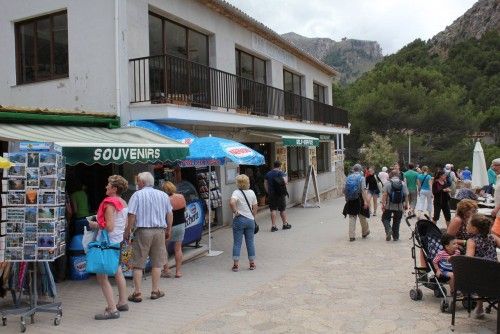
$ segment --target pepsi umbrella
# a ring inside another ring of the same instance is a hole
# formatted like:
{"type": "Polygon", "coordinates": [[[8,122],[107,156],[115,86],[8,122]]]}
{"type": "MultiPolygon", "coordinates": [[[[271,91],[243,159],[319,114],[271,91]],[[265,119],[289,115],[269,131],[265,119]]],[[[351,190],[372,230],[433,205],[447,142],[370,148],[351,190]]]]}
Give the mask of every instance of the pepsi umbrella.
{"type": "Polygon", "coordinates": [[[193,134],[187,131],[173,127],[168,125],[145,120],[136,120],[131,122],[126,126],[133,127],[138,127],[146,129],[169,138],[184,144],[190,145],[197,137],[193,134]]]}
{"type": "MultiPolygon", "coordinates": [[[[265,163],[264,156],[248,147],[238,142],[223,138],[209,136],[195,139],[193,143],[189,145],[189,156],[184,160],[180,162],[180,166],[185,167],[209,167],[209,175],[208,179],[209,185],[209,189],[211,189],[210,183],[211,177],[211,166],[224,164],[228,161],[238,164],[249,165],[261,165],[265,163]]],[[[223,251],[213,251],[211,248],[211,225],[209,221],[208,226],[208,231],[209,249],[208,256],[215,256],[220,255],[223,251]]],[[[209,193],[208,212],[210,218],[211,216],[211,190],[209,193]]]]}

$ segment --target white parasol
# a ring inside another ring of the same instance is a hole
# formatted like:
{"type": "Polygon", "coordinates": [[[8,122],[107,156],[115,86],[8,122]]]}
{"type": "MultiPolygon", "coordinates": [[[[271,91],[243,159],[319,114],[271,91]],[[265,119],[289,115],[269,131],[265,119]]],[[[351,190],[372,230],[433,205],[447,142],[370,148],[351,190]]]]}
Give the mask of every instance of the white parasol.
{"type": "Polygon", "coordinates": [[[472,183],[473,187],[480,187],[487,186],[488,182],[487,169],[483,150],[481,145],[479,141],[477,141],[473,153],[472,178],[472,183]]]}

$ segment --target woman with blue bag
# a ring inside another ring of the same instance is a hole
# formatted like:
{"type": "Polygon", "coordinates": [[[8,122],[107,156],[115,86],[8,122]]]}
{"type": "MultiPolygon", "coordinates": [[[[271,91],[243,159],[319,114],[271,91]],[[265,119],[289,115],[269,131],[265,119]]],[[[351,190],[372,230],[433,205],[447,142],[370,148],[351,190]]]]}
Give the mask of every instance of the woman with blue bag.
{"type": "Polygon", "coordinates": [[[128,306],[126,296],[126,282],[119,263],[120,253],[120,245],[123,240],[123,236],[126,225],[128,211],[127,204],[121,197],[122,192],[128,189],[128,182],[122,177],[118,175],[113,175],[108,178],[108,183],[106,187],[106,193],[107,197],[101,202],[97,214],[97,221],[89,223],[91,228],[99,229],[96,241],[89,243],[87,255],[87,271],[95,273],[107,303],[107,307],[103,313],[95,315],[95,320],[101,320],[116,319],[120,317],[120,311],[128,311],[128,306]],[[114,304],[113,289],[108,279],[108,275],[114,275],[118,286],[119,294],[118,304],[114,304]]]}

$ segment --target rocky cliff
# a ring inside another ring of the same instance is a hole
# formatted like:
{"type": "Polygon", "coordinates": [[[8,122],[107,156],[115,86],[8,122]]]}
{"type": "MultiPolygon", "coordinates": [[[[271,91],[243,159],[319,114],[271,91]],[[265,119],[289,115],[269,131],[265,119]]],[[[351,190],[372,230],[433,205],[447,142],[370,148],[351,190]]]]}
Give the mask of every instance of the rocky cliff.
{"type": "Polygon", "coordinates": [[[443,31],[434,36],[430,41],[431,46],[431,53],[446,57],[449,47],[458,43],[471,38],[480,39],[487,31],[495,31],[500,32],[500,0],[479,0],[463,15],[457,19],[443,31]]]}
{"type": "Polygon", "coordinates": [[[341,74],[340,79],[341,84],[345,84],[353,82],[364,73],[372,69],[379,60],[383,59],[382,50],[377,42],[349,39],[345,38],[338,42],[328,38],[308,38],[292,32],[281,35],[285,38],[300,48],[331,66],[335,67],[341,74]]]}

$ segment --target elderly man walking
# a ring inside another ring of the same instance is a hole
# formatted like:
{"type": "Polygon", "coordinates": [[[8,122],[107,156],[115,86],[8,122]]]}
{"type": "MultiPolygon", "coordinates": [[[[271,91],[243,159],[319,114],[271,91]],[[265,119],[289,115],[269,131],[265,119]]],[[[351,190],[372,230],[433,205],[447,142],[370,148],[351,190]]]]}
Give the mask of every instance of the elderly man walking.
{"type": "Polygon", "coordinates": [[[154,179],[151,173],[144,172],[137,175],[137,183],[139,190],[134,193],[129,201],[128,222],[125,232],[125,238],[128,239],[133,228],[135,227],[134,238],[132,245],[132,264],[134,269],[133,273],[134,291],[128,298],[129,301],[136,302],[142,302],[142,297],[141,293],[142,273],[148,256],[150,257],[152,265],[152,284],[151,299],[157,299],[166,295],[159,288],[159,284],[162,268],[167,262],[167,256],[165,244],[165,239],[170,237],[173,219],[172,207],[168,195],[164,192],[153,188],[154,183],[154,179]]]}
{"type": "Polygon", "coordinates": [[[352,173],[347,178],[343,191],[346,201],[343,212],[344,216],[349,215],[349,239],[351,242],[355,240],[356,219],[359,218],[362,230],[362,238],[366,238],[370,233],[367,218],[369,218],[369,200],[366,189],[366,182],[364,177],[362,174],[362,166],[358,164],[355,164],[352,169],[352,173]]]}

